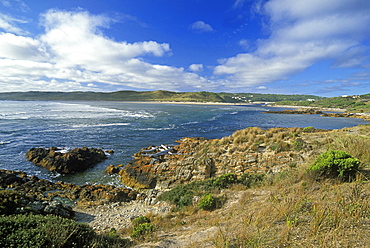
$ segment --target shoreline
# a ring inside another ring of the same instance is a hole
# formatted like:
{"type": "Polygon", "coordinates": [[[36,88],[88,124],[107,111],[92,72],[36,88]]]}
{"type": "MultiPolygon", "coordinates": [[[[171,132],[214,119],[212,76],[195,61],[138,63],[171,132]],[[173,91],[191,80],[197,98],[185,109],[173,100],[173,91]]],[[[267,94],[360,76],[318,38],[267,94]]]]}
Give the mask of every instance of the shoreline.
{"type": "Polygon", "coordinates": [[[262,103],[233,103],[215,102],[187,102],[183,101],[179,102],[175,101],[174,102],[170,101],[114,101],[112,102],[131,103],[150,104],[174,104],[193,105],[251,105],[249,106],[253,105],[260,104],[262,103]]]}

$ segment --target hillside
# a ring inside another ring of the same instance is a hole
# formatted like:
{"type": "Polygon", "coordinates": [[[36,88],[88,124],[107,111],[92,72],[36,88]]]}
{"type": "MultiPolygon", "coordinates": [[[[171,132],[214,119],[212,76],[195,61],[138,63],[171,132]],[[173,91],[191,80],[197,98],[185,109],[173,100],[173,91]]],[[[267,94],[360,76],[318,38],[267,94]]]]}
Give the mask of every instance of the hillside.
{"type": "MultiPolygon", "coordinates": [[[[257,178],[249,180],[245,183],[235,180],[231,177],[222,176],[217,179],[205,180],[201,183],[192,183],[173,189],[168,200],[172,201],[179,196],[179,207],[190,194],[193,198],[190,205],[178,208],[168,215],[148,215],[156,229],[155,233],[143,235],[142,239],[137,241],[137,247],[298,247],[367,247],[370,233],[370,186],[369,179],[370,155],[367,148],[370,144],[370,126],[366,125],[352,128],[332,131],[318,130],[302,131],[291,129],[273,130],[254,134],[256,139],[263,135],[270,136],[272,131],[276,132],[269,140],[259,146],[266,146],[270,143],[281,143],[275,149],[275,157],[283,156],[284,152],[303,154],[304,163],[289,162],[289,167],[278,173],[267,173],[262,181],[257,178]],[[337,179],[321,178],[307,170],[314,160],[328,149],[347,151],[362,162],[361,170],[353,182],[343,182],[337,179]],[[210,192],[220,204],[213,210],[201,210],[199,203],[210,192]],[[297,143],[302,141],[303,147],[297,143]],[[198,198],[198,203],[193,202],[198,198]]],[[[251,133],[236,132],[226,140],[203,141],[194,156],[199,155],[205,163],[219,151],[228,156],[230,162],[237,162],[234,158],[248,150],[248,139],[242,139],[243,136],[251,138],[251,133]]],[[[270,169],[281,166],[271,159],[270,169]]],[[[168,168],[172,168],[175,164],[169,164],[168,168]]],[[[200,160],[197,167],[202,167],[200,160]]]]}
{"type": "Polygon", "coordinates": [[[320,97],[308,95],[287,95],[236,93],[215,93],[202,91],[200,92],[176,92],[159,90],[157,91],[125,91],[109,92],[105,93],[101,92],[41,92],[37,91],[29,92],[16,92],[0,93],[0,100],[59,100],[66,101],[70,100],[83,101],[148,101],[171,102],[209,102],[232,103],[268,102],[272,102],[284,100],[288,100],[303,101],[309,99],[321,99],[320,97]]]}
{"type": "Polygon", "coordinates": [[[275,104],[297,106],[307,106],[311,107],[330,108],[336,108],[345,109],[351,112],[370,112],[370,94],[363,94],[365,95],[351,96],[347,96],[335,97],[319,99],[315,101],[282,101],[275,104]]]}
{"type": "MultiPolygon", "coordinates": [[[[134,205],[128,209],[141,209],[140,213],[150,220],[150,224],[145,225],[155,228],[143,232],[133,238],[133,247],[214,247],[218,248],[249,247],[367,247],[370,233],[370,173],[370,154],[367,148],[370,144],[370,125],[356,127],[330,131],[310,128],[298,129],[299,128],[262,130],[253,128],[237,131],[232,135],[219,140],[189,139],[179,148],[187,152],[192,148],[194,153],[186,155],[169,155],[152,167],[168,171],[175,167],[184,168],[183,173],[190,165],[185,164],[195,158],[193,171],[208,171],[206,167],[211,161],[215,161],[213,173],[202,178],[197,174],[192,175],[198,179],[186,184],[186,179],[180,179],[187,173],[174,175],[157,174],[157,188],[161,175],[172,181],[183,180],[175,187],[156,198],[173,204],[172,212],[154,210],[163,207],[163,201],[153,205],[134,205]],[[345,151],[362,162],[360,170],[352,181],[343,181],[338,178],[321,176],[307,170],[314,161],[328,149],[345,151]],[[266,161],[265,165],[254,166],[265,153],[270,153],[271,159],[266,161]],[[245,154],[260,153],[253,162],[245,154]],[[247,176],[240,174],[242,169],[248,171],[247,176]],[[204,208],[208,204],[214,204],[212,208],[204,208]],[[246,158],[250,163],[239,163],[246,158]],[[216,161],[221,156],[222,160],[216,161]]],[[[82,210],[83,213],[91,215],[95,218],[92,226],[108,231],[112,224],[116,226],[118,235],[127,238],[134,229],[128,225],[123,226],[116,216],[118,212],[107,205],[96,212],[94,208],[82,210]]],[[[144,162],[140,168],[142,177],[149,165],[144,162]]],[[[142,192],[149,195],[159,193],[154,188],[142,192]]],[[[127,211],[127,207],[118,207],[123,211],[127,211]]],[[[141,152],[134,156],[139,159],[141,152]]]]}

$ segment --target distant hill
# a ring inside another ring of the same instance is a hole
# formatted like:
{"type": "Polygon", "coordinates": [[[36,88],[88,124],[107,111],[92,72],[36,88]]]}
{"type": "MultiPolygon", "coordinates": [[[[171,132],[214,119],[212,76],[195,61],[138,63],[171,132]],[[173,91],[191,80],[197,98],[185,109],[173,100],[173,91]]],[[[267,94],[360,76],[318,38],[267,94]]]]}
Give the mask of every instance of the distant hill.
{"type": "Polygon", "coordinates": [[[42,92],[38,91],[24,92],[16,92],[0,93],[0,100],[38,100],[53,101],[57,100],[66,101],[73,101],[71,100],[80,101],[159,101],[166,102],[164,101],[173,102],[212,102],[229,103],[262,102],[293,101],[307,101],[307,99],[311,99],[318,100],[323,98],[311,95],[290,95],[268,94],[242,93],[215,93],[202,91],[200,92],[177,92],[158,90],[156,91],[121,91],[104,93],[102,92],[42,92]]]}
{"type": "Polygon", "coordinates": [[[345,96],[326,98],[319,99],[315,101],[283,101],[276,104],[288,105],[301,106],[305,106],[325,108],[336,108],[345,109],[352,112],[370,112],[370,94],[366,94],[362,95],[355,95],[349,96],[345,95],[345,96]]]}

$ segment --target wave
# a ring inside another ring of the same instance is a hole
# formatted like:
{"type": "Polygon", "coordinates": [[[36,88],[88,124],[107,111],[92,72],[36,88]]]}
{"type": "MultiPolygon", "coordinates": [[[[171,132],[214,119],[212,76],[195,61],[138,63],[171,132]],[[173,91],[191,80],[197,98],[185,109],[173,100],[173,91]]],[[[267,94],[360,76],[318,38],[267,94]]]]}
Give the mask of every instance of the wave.
{"type": "Polygon", "coordinates": [[[105,123],[101,124],[81,124],[73,125],[70,127],[74,128],[78,128],[95,127],[101,127],[118,126],[127,126],[131,124],[129,123],[105,123]]]}
{"type": "Polygon", "coordinates": [[[11,143],[11,141],[0,141],[0,145],[3,145],[11,143]]]}
{"type": "Polygon", "coordinates": [[[157,128],[152,127],[154,128],[139,128],[135,130],[139,131],[158,131],[167,130],[171,130],[175,129],[175,126],[171,127],[167,127],[157,128]]]}
{"type": "Polygon", "coordinates": [[[16,120],[39,119],[89,119],[112,118],[151,118],[156,115],[145,110],[130,110],[110,108],[88,105],[90,104],[69,103],[47,102],[41,102],[25,104],[22,104],[18,102],[14,102],[8,106],[0,110],[0,119],[16,120]]]}

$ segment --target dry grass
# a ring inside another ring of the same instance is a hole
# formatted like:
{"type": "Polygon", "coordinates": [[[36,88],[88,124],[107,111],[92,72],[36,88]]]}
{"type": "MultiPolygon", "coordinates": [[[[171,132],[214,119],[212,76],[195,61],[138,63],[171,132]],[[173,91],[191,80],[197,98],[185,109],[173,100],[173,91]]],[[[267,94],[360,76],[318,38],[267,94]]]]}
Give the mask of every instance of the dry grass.
{"type": "Polygon", "coordinates": [[[358,181],[346,184],[337,184],[332,182],[310,183],[306,181],[300,181],[290,186],[284,183],[290,183],[292,179],[288,178],[273,185],[264,187],[257,190],[247,190],[239,202],[227,211],[233,214],[218,216],[220,229],[217,235],[209,241],[216,247],[367,247],[370,233],[370,186],[369,182],[358,181]]]}
{"type": "MultiPolygon", "coordinates": [[[[184,236],[184,231],[195,233],[206,228],[216,227],[215,232],[206,240],[193,240],[190,247],[211,247],[220,248],[245,247],[369,247],[370,227],[370,182],[366,171],[359,173],[357,179],[350,183],[343,183],[335,180],[317,181],[313,174],[307,173],[306,169],[319,154],[328,149],[337,149],[345,151],[361,160],[365,169],[370,168],[370,125],[339,131],[303,134],[300,129],[293,130],[287,129],[272,129],[265,131],[255,128],[238,131],[231,136],[211,142],[219,148],[211,148],[230,152],[230,147],[238,146],[240,151],[246,151],[246,146],[260,142],[267,142],[260,137],[268,137],[267,145],[296,139],[296,133],[304,138],[307,146],[316,151],[307,161],[306,165],[291,169],[275,175],[270,175],[259,188],[245,189],[238,185],[225,192],[229,199],[228,203],[220,209],[211,212],[199,210],[192,206],[166,216],[150,216],[158,231],[162,233],[169,233],[173,236],[184,236]]],[[[155,241],[162,239],[158,235],[155,241]]]]}

